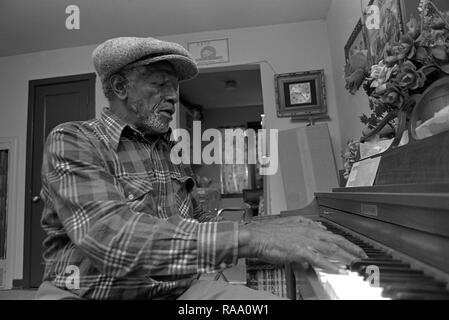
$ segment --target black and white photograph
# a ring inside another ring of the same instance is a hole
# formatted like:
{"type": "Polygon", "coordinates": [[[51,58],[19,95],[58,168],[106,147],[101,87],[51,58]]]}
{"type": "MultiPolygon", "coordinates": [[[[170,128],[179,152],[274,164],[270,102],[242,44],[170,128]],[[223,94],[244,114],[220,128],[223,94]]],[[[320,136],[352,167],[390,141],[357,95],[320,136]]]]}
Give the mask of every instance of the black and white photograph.
{"type": "MultiPolygon", "coordinates": [[[[145,300],[151,312],[181,319],[245,317],[280,319],[280,311],[301,317],[309,300],[383,300],[382,310],[394,300],[449,300],[449,6],[446,0],[131,0],[0,0],[0,301],[85,300],[145,300]],[[173,301],[171,306],[158,305],[159,299],[173,301]]],[[[314,303],[313,310],[336,310],[314,303]]],[[[14,310],[33,310],[15,305],[14,310]]]]}

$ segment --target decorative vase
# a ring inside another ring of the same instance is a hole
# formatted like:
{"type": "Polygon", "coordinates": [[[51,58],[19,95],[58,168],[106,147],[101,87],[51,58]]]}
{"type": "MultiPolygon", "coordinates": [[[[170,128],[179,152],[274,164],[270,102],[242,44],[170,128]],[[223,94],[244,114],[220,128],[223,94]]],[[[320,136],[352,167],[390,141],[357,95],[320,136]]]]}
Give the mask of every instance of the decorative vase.
{"type": "Polygon", "coordinates": [[[412,112],[409,124],[409,131],[411,139],[415,140],[419,140],[416,134],[416,128],[422,123],[428,120],[433,117],[436,112],[449,105],[449,76],[446,76],[436,81],[431,85],[417,98],[415,107],[412,112]]]}

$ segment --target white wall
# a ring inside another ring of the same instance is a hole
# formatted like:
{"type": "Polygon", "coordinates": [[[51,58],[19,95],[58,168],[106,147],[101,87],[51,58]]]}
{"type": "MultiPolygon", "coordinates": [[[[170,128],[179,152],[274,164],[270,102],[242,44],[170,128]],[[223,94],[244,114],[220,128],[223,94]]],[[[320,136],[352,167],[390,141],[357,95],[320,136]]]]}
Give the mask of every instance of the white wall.
{"type": "MultiPolygon", "coordinates": [[[[178,42],[186,46],[188,42],[224,38],[229,38],[230,54],[230,65],[239,65],[267,60],[273,68],[274,72],[267,63],[261,63],[261,76],[263,96],[264,110],[267,127],[281,130],[292,129],[306,124],[293,123],[287,118],[277,118],[276,111],[274,80],[274,74],[320,69],[325,70],[329,114],[332,119],[329,125],[334,151],[338,166],[341,167],[340,152],[340,139],[339,116],[337,109],[334,81],[334,70],[332,66],[327,27],[326,21],[311,21],[305,22],[252,28],[225,30],[191,34],[186,34],[166,37],[167,40],[178,42]]],[[[280,173],[269,177],[269,198],[267,204],[271,209],[272,214],[286,209],[283,185],[280,173]]]]}
{"type": "MultiPolygon", "coordinates": [[[[329,37],[329,42],[331,54],[336,95],[337,108],[341,131],[340,135],[343,148],[347,140],[353,138],[359,138],[364,127],[359,118],[363,113],[369,114],[370,110],[367,96],[362,87],[355,95],[351,95],[345,88],[344,71],[345,60],[344,53],[344,47],[355,26],[362,15],[361,5],[359,1],[349,0],[332,0],[327,17],[327,22],[329,37]]],[[[369,1],[362,0],[365,6],[369,1]]]]}
{"type": "MultiPolygon", "coordinates": [[[[185,34],[160,38],[166,40],[175,41],[187,47],[187,42],[214,39],[229,38],[230,63],[222,65],[237,65],[267,60],[277,73],[284,73],[320,69],[325,69],[329,114],[332,120],[329,124],[335,154],[340,167],[340,139],[339,116],[346,113],[337,112],[336,92],[333,80],[340,77],[340,69],[333,69],[332,64],[327,25],[325,21],[311,21],[307,22],[280,25],[185,34]]],[[[15,261],[15,271],[14,278],[18,279],[22,278],[25,169],[28,94],[28,80],[93,72],[91,53],[95,46],[78,47],[0,58],[0,71],[2,76],[0,80],[0,137],[18,137],[19,141],[18,178],[17,221],[21,228],[16,237],[18,249],[15,261]]],[[[274,79],[274,73],[267,63],[261,63],[261,74],[264,108],[268,128],[276,128],[282,130],[294,128],[305,124],[291,123],[289,119],[277,119],[276,114],[274,79]]],[[[286,208],[281,175],[269,176],[269,184],[267,204],[271,206],[271,212],[276,213],[286,208]]],[[[97,116],[106,102],[102,94],[100,85],[97,80],[96,103],[97,116]]]]}

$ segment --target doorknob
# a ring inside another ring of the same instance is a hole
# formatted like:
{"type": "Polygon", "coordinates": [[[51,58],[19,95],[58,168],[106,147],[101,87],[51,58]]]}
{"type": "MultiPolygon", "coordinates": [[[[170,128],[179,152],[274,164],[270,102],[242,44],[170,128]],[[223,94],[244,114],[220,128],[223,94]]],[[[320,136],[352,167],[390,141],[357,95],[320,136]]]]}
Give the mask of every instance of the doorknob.
{"type": "Polygon", "coordinates": [[[37,195],[33,197],[32,200],[33,203],[37,203],[41,200],[40,196],[37,195]]]}

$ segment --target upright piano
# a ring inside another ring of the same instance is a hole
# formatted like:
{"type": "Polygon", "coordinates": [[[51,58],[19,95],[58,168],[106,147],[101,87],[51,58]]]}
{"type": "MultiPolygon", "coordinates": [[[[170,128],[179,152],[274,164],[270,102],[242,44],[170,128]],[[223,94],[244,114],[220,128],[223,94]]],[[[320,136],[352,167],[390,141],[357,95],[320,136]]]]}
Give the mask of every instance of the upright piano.
{"type": "Polygon", "coordinates": [[[287,289],[288,297],[292,299],[449,299],[449,131],[423,140],[415,141],[404,146],[389,150],[374,157],[381,157],[374,185],[367,187],[336,188],[329,192],[317,192],[312,203],[303,209],[286,211],[280,215],[301,215],[320,221],[330,231],[340,235],[363,248],[369,259],[358,261],[347,267],[346,274],[329,274],[317,268],[294,265],[286,265],[287,289]]]}

